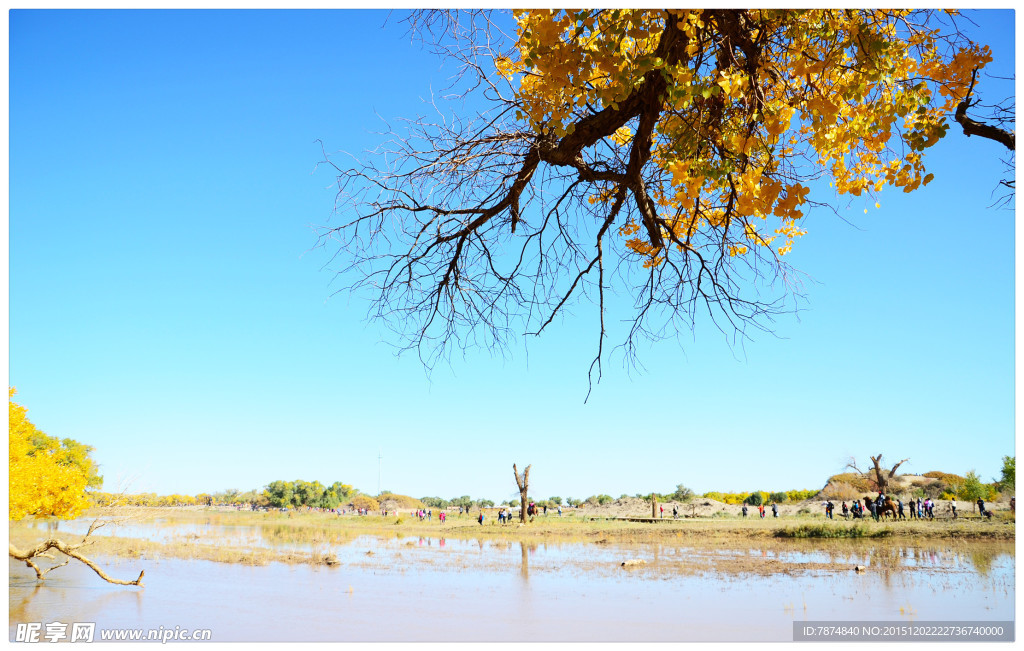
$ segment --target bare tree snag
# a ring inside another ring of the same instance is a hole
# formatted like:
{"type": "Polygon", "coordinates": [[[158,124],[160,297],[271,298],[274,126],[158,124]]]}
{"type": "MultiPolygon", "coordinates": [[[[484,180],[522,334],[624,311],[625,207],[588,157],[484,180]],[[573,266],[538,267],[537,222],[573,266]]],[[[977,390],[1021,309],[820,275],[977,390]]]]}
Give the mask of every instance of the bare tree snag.
{"type": "Polygon", "coordinates": [[[68,544],[61,540],[53,538],[48,539],[31,548],[21,549],[9,543],[9,557],[25,563],[36,572],[37,580],[41,581],[45,580],[45,575],[58,568],[66,565],[71,561],[65,560],[64,562],[42,570],[34,561],[41,558],[56,560],[49,550],[55,549],[70,558],[80,561],[91,569],[99,576],[107,582],[119,585],[132,585],[143,587],[144,570],[140,572],[138,578],[132,581],[116,579],[106,574],[95,562],[81,554],[78,550],[82,547],[90,544],[89,537],[94,531],[106,523],[98,520],[93,522],[81,542],[74,544],[68,544]]]}
{"type": "Polygon", "coordinates": [[[658,501],[657,494],[652,492],[651,498],[652,510],[652,518],[657,518],[658,514],[657,512],[658,508],[658,501]]]}
{"type": "Polygon", "coordinates": [[[526,524],[526,517],[528,494],[528,486],[529,474],[532,464],[527,466],[521,475],[518,471],[515,462],[512,467],[520,494],[520,517],[521,523],[526,524]]]}
{"type": "Polygon", "coordinates": [[[130,581],[116,579],[108,575],[94,562],[77,551],[83,544],[70,545],[58,539],[49,539],[29,549],[22,550],[9,543],[9,556],[16,560],[23,561],[36,572],[38,580],[43,580],[48,572],[68,564],[69,560],[44,570],[34,563],[34,559],[43,558],[55,560],[53,556],[47,552],[51,549],[56,549],[68,557],[73,558],[85,564],[104,580],[110,583],[121,585],[135,585],[143,588],[144,569],[136,580],[130,581]]]}
{"type": "Polygon", "coordinates": [[[910,459],[904,459],[895,464],[890,471],[884,471],[881,467],[882,454],[878,454],[877,456],[869,457],[874,466],[871,471],[875,474],[875,482],[880,493],[888,493],[888,486],[900,465],[901,465],[910,459]]]}

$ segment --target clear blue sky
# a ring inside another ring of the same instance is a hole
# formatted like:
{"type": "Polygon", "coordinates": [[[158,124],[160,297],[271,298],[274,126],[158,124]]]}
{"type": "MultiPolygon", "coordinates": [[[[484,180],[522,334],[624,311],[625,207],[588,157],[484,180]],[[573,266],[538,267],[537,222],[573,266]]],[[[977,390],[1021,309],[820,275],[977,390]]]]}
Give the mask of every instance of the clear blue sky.
{"type": "MultiPolygon", "coordinates": [[[[109,490],[193,493],[261,487],[276,479],[340,480],[374,494],[378,487],[378,450],[383,450],[382,488],[416,496],[509,498],[515,491],[511,465],[533,464],[531,491],[537,497],[670,491],[680,482],[697,491],[818,488],[851,457],[910,458],[906,472],[977,470],[985,480],[998,476],[1002,455],[1014,455],[1014,212],[988,209],[1001,170],[999,145],[952,132],[925,157],[936,182],[913,194],[883,191],[880,211],[841,198],[845,222],[824,211],[811,214],[790,262],[808,275],[805,310],[738,348],[707,326],[641,351],[644,371],[625,369],[619,354],[606,361],[604,378],[584,404],[594,341],[594,308],[586,308],[505,358],[477,351],[427,375],[414,356],[395,358],[386,331],[365,319],[367,305],[335,292],[312,227],[331,221],[334,177],[316,168],[321,147],[358,153],[377,145],[380,121],[421,113],[421,99],[445,84],[447,73],[384,12],[204,12],[12,11],[10,15],[10,383],[41,430],[93,445],[109,490]]],[[[993,46],[993,72],[1014,73],[1014,16],[1008,11],[975,13],[975,38],[993,46]]]]}

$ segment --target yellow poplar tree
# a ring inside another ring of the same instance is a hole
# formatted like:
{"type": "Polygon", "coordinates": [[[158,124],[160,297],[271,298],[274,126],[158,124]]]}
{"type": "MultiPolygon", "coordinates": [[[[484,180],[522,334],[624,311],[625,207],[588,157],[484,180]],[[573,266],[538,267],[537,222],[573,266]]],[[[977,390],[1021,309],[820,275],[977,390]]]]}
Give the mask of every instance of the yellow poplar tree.
{"type": "MultiPolygon", "coordinates": [[[[12,400],[16,389],[9,388],[9,518],[14,521],[29,517],[55,517],[67,519],[77,518],[88,505],[85,489],[95,475],[95,465],[89,457],[92,448],[68,439],[62,441],[48,436],[37,429],[26,417],[26,409],[12,400]]],[[[142,586],[143,572],[133,581],[115,579],[109,576],[97,565],[78,551],[88,543],[88,538],[101,523],[96,520],[80,543],[73,544],[54,538],[49,538],[32,547],[23,549],[9,543],[9,557],[25,563],[36,572],[37,579],[42,580],[48,572],[66,565],[68,561],[43,569],[36,563],[41,558],[54,559],[50,551],[55,549],[66,556],[84,563],[106,581],[117,584],[142,586]]]]}
{"type": "MultiPolygon", "coordinates": [[[[76,518],[89,503],[84,492],[88,482],[87,472],[81,464],[69,459],[69,447],[41,433],[26,417],[26,408],[11,400],[15,392],[12,387],[9,391],[9,516],[11,520],[19,520],[27,516],[53,516],[64,519],[76,518]]],[[[74,453],[81,454],[80,449],[73,449],[74,453]]]]}
{"type": "Polygon", "coordinates": [[[810,193],[813,180],[828,179],[837,195],[869,198],[889,186],[908,193],[933,181],[922,155],[948,131],[948,117],[967,104],[977,71],[991,60],[990,49],[963,36],[956,11],[845,9],[701,9],[551,10],[514,11],[511,21],[486,12],[422,12],[412,18],[413,31],[456,60],[463,89],[482,95],[486,107],[474,116],[465,111],[432,124],[421,118],[364,162],[338,169],[340,225],[322,230],[323,240],[340,240],[341,272],[354,290],[371,291],[372,315],[384,318],[429,365],[455,346],[503,347],[511,335],[540,334],[572,300],[587,295],[599,305],[596,369],[599,373],[605,335],[606,287],[622,288],[635,304],[625,350],[631,355],[636,337],[660,338],[692,326],[699,312],[742,335],[747,326],[762,327],[793,292],[784,258],[806,233],[801,220],[817,200],[810,193]],[[765,287],[784,286],[783,298],[763,298],[765,287]]]}

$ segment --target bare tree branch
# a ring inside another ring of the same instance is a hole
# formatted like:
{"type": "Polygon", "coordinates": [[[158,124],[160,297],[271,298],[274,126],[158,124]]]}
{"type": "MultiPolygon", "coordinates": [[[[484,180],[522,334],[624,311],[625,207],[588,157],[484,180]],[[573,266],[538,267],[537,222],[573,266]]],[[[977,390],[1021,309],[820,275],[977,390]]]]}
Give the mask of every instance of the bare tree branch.
{"type": "Polygon", "coordinates": [[[971,97],[977,76],[978,71],[976,68],[972,73],[972,81],[968,94],[958,105],[954,117],[961,126],[965,135],[969,137],[974,135],[995,141],[1003,145],[1010,151],[1015,151],[1015,132],[987,124],[973,119],[967,116],[966,111],[972,104],[971,97]]]}
{"type": "MultiPolygon", "coordinates": [[[[525,335],[538,335],[581,302],[597,304],[596,353],[589,367],[587,396],[601,377],[606,338],[624,333],[618,348],[635,364],[639,343],[674,337],[707,323],[723,332],[734,345],[757,332],[771,332],[776,315],[797,311],[802,297],[796,275],[771,245],[772,236],[757,231],[759,219],[736,206],[745,196],[735,180],[756,163],[760,183],[789,188],[821,178],[828,173],[812,150],[793,152],[756,129],[769,100],[794,107],[822,95],[812,75],[790,75],[774,52],[785,49],[785,38],[759,10],[711,9],[696,30],[685,31],[669,12],[654,13],[650,56],[665,62],[662,68],[637,68],[619,96],[598,106],[567,102],[571,129],[525,119],[526,107],[508,78],[494,72],[495,59],[513,51],[508,26],[488,11],[415,11],[408,20],[412,34],[456,66],[446,97],[463,99],[479,90],[487,101],[483,108],[446,113],[431,96],[427,114],[384,132],[382,144],[363,159],[342,165],[323,158],[337,173],[336,213],[341,224],[319,229],[319,245],[337,247],[328,261],[345,290],[369,299],[369,318],[382,322],[398,336],[400,351],[414,351],[428,369],[457,350],[481,348],[501,354],[525,335]],[[681,205],[670,198],[680,183],[655,155],[684,141],[686,155],[715,163],[724,188],[681,205]],[[684,68],[711,80],[741,73],[750,92],[730,105],[711,89],[677,105],[667,99],[669,70],[684,68]],[[609,286],[634,299],[630,308],[610,299],[609,286]],[[742,149],[733,142],[742,135],[757,140],[757,150],[742,149]],[[741,124],[737,137],[722,138],[723,124],[741,124]],[[620,319],[607,319],[613,310],[630,310],[620,319]],[[665,137],[665,122],[674,124],[673,138],[665,137]],[[628,140],[615,139],[625,129],[632,135],[628,140]]],[[[903,15],[900,29],[918,29],[903,15]]],[[[871,49],[861,44],[861,53],[869,65],[871,49]]]]}
{"type": "Polygon", "coordinates": [[[54,558],[47,553],[50,549],[55,549],[67,556],[83,563],[91,569],[99,576],[107,582],[120,585],[135,585],[143,588],[144,569],[136,579],[131,581],[116,579],[108,575],[94,562],[80,553],[78,549],[86,544],[84,538],[82,543],[71,545],[60,540],[50,538],[29,549],[21,549],[9,543],[9,556],[16,560],[23,561],[36,572],[38,580],[44,580],[45,575],[54,569],[67,565],[68,561],[42,571],[33,561],[37,558],[54,558]]]}

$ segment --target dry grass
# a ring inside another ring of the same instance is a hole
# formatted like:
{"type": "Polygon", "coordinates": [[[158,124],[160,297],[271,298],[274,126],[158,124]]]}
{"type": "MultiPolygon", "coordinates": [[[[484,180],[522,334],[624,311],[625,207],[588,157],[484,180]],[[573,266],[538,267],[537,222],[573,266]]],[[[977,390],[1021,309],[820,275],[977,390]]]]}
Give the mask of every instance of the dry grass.
{"type": "MultiPolygon", "coordinates": [[[[172,558],[260,566],[273,562],[332,566],[338,564],[337,556],[321,545],[315,545],[312,552],[282,551],[257,547],[236,547],[215,542],[202,543],[195,537],[186,536],[165,542],[134,538],[94,535],[87,546],[83,548],[83,553],[98,556],[115,556],[126,558],[158,560],[162,558],[172,558]]],[[[38,531],[12,523],[9,528],[10,541],[14,544],[24,546],[38,542],[40,537],[38,531]]],[[[55,536],[77,541],[77,537],[58,534],[55,536]]]]}

